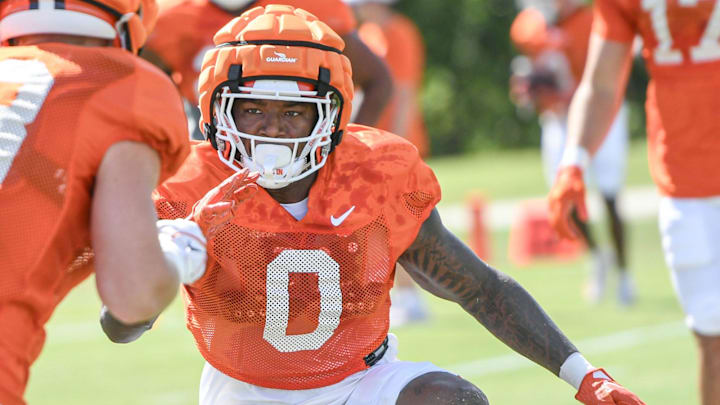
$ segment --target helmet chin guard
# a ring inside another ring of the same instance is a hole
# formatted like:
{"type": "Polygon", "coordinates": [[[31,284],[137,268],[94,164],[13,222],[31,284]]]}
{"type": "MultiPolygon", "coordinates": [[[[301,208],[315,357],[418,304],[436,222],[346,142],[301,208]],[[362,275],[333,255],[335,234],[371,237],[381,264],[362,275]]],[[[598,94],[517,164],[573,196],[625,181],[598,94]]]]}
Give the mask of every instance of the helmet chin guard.
{"type": "Polygon", "coordinates": [[[308,84],[287,80],[257,80],[250,86],[238,87],[239,92],[231,90],[229,86],[224,87],[219,95],[219,102],[215,102],[216,127],[217,131],[215,135],[218,147],[218,155],[221,161],[237,171],[245,167],[261,174],[256,183],[267,189],[278,189],[304,178],[320,169],[326,162],[330,152],[334,123],[339,111],[339,103],[331,90],[320,98],[316,90],[301,90],[301,87],[310,88],[308,84]],[[311,103],[316,104],[318,119],[309,135],[299,138],[276,138],[259,136],[242,132],[237,129],[232,113],[232,108],[236,99],[255,99],[311,103]]]}

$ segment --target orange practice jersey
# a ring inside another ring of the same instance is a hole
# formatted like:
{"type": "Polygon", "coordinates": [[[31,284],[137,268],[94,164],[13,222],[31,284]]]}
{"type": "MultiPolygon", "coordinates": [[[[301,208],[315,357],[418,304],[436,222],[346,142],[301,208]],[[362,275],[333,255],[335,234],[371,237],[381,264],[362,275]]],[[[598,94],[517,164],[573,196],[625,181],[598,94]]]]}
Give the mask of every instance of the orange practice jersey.
{"type": "MultiPolygon", "coordinates": [[[[307,389],[329,385],[367,367],[363,359],[383,342],[388,330],[389,295],[397,259],[414,240],[420,227],[440,198],[439,186],[430,168],[424,164],[413,146],[395,135],[367,127],[350,124],[343,140],[320,171],[309,195],[309,212],[298,222],[263,189],[239,205],[235,219],[210,238],[208,245],[208,269],[202,279],[185,289],[187,323],[204,358],[217,369],[234,378],[259,386],[283,389],[307,389]]],[[[209,143],[196,144],[184,167],[156,191],[156,205],[160,218],[179,218],[188,215],[193,204],[210,189],[234,172],[219,160],[209,143]]]]}
{"type": "MultiPolygon", "coordinates": [[[[208,0],[160,0],[160,12],[158,21],[146,47],[160,57],[172,72],[172,76],[184,98],[197,106],[197,81],[205,52],[214,47],[213,37],[217,31],[236,16],[218,7],[208,0]]],[[[309,11],[328,25],[341,36],[354,31],[356,23],[351,9],[340,0],[260,0],[252,3],[251,7],[273,4],[286,4],[309,11]]]]}
{"type": "Polygon", "coordinates": [[[716,109],[720,104],[720,0],[656,0],[652,1],[628,0],[596,0],[593,32],[609,40],[630,43],[638,33],[643,39],[643,55],[651,77],[648,88],[646,106],[649,162],[652,175],[662,194],[678,197],[703,197],[720,194],[720,177],[716,175],[720,153],[720,123],[716,109]]]}
{"type": "MultiPolygon", "coordinates": [[[[382,26],[374,23],[363,23],[358,30],[360,36],[364,43],[376,54],[385,61],[391,72],[393,80],[396,84],[413,87],[417,92],[421,87],[425,61],[425,53],[423,41],[421,34],[413,22],[400,14],[396,14],[382,26]]],[[[428,156],[429,148],[425,125],[420,107],[417,100],[413,100],[408,114],[407,133],[398,135],[403,136],[416,146],[423,157],[428,156]]],[[[394,132],[394,125],[399,107],[397,97],[393,97],[383,112],[376,127],[387,131],[394,132]]]]}
{"type": "Polygon", "coordinates": [[[162,160],[162,179],[166,178],[175,172],[189,152],[186,124],[180,99],[171,81],[155,67],[123,50],[114,48],[88,48],[57,44],[49,44],[32,47],[0,47],[0,122],[4,133],[12,135],[11,142],[0,143],[0,293],[0,403],[7,405],[19,404],[28,378],[28,369],[39,353],[45,338],[43,326],[66,293],[92,272],[89,221],[94,177],[107,149],[119,141],[145,142],[159,152],[162,160]]]}

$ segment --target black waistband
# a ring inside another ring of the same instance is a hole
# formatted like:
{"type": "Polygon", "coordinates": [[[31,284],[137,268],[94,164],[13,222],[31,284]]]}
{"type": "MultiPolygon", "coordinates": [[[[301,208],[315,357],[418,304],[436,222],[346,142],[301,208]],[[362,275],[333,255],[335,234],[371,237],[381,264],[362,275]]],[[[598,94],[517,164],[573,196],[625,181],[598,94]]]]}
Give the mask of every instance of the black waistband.
{"type": "Polygon", "coordinates": [[[363,358],[363,359],[368,367],[372,366],[378,362],[385,354],[388,348],[388,337],[386,336],[382,343],[372,352],[363,358]]]}

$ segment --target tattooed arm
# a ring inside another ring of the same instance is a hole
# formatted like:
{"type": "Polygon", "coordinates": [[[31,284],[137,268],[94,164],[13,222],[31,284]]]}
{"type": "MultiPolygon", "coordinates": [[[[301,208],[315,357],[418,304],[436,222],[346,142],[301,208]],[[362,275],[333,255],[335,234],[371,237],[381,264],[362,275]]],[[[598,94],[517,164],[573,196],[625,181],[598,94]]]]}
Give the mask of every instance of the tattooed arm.
{"type": "Polygon", "coordinates": [[[499,339],[514,350],[558,375],[562,364],[576,349],[527,291],[509,276],[491,267],[478,258],[464,243],[444,227],[436,208],[423,224],[416,239],[400,258],[399,262],[422,287],[440,297],[458,303],[499,339]]]}

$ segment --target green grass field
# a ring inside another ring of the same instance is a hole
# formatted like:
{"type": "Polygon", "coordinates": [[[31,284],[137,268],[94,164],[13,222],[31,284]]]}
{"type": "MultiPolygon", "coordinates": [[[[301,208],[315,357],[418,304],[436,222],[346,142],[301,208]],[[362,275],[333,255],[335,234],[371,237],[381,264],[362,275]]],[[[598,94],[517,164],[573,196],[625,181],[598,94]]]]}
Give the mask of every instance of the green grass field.
{"type": "MultiPolygon", "coordinates": [[[[611,291],[606,300],[597,307],[582,300],[581,289],[587,270],[584,258],[568,262],[546,261],[524,268],[514,267],[506,258],[508,234],[502,231],[492,233],[492,264],[510,274],[528,289],[592,363],[604,367],[618,380],[638,393],[649,405],[697,404],[695,359],[696,354],[690,335],[682,324],[682,314],[673,293],[662,257],[657,227],[654,221],[631,222],[631,266],[639,289],[639,301],[635,307],[626,310],[617,305],[611,291]]],[[[157,327],[137,342],[127,345],[113,345],[104,336],[97,322],[99,302],[91,279],[69,295],[59,308],[48,327],[48,343],[32,371],[27,397],[31,405],[196,404],[198,384],[203,362],[184,323],[182,302],[178,299],[159,321],[157,327]]],[[[428,323],[395,329],[400,341],[400,357],[407,360],[428,360],[462,374],[482,388],[494,404],[574,404],[573,391],[568,385],[540,367],[514,355],[457,306],[429,296],[433,317],[428,323]]],[[[459,159],[437,159],[432,162],[450,200],[461,201],[466,188],[482,189],[493,198],[543,194],[545,190],[539,170],[539,158],[532,152],[495,153],[491,156],[481,155],[459,159]]],[[[642,144],[633,144],[629,176],[631,184],[648,184],[642,144]]]]}

